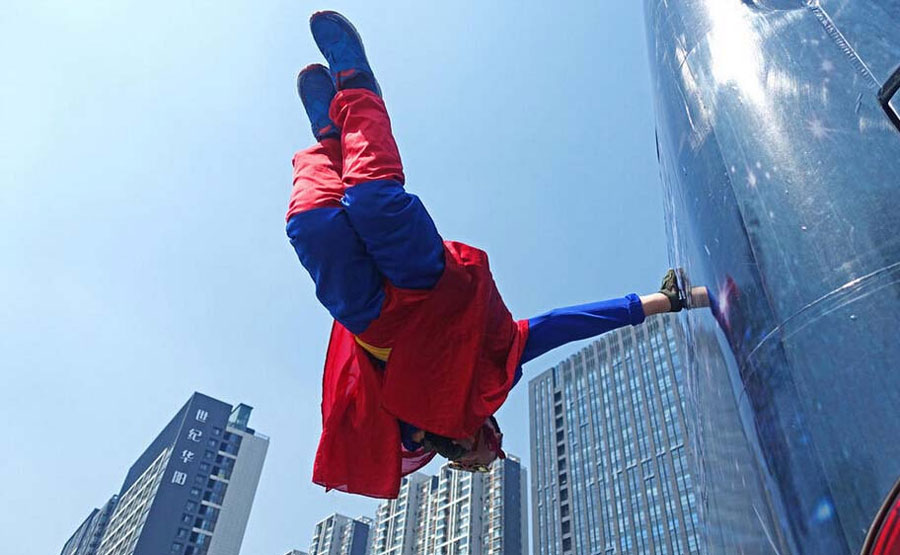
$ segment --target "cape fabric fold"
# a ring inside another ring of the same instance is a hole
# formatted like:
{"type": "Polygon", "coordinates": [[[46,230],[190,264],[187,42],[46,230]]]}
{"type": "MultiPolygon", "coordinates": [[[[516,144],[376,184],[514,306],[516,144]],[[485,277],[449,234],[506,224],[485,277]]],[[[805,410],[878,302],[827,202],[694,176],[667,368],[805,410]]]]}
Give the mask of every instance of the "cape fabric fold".
{"type": "Polygon", "coordinates": [[[360,337],[365,343],[393,349],[384,370],[378,369],[351,333],[335,321],[325,362],[322,408],[323,428],[314,466],[313,481],[325,487],[380,498],[396,498],[402,476],[426,465],[434,453],[408,452],[401,445],[398,419],[427,431],[452,438],[470,437],[503,404],[511,388],[528,333],[527,321],[515,322],[502,300],[491,275],[485,252],[458,242],[445,242],[445,271],[434,289],[428,291],[401,289],[386,285],[386,299],[380,316],[360,337]]]}

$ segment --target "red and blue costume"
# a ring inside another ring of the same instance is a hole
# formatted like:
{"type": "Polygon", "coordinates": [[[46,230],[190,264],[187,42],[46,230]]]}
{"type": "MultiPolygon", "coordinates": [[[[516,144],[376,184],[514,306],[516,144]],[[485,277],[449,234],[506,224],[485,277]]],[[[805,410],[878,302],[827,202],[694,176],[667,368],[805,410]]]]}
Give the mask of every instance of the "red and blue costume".
{"type": "Polygon", "coordinates": [[[553,311],[529,320],[514,320],[496,288],[485,252],[459,242],[443,241],[420,199],[405,190],[402,165],[385,106],[377,87],[341,88],[340,73],[331,68],[340,89],[330,100],[326,125],[312,124],[319,142],[293,156],[293,187],[287,219],[287,233],[300,260],[315,282],[317,297],[334,318],[323,376],[322,429],[312,480],[328,488],[382,498],[396,497],[402,476],[425,465],[435,455],[410,439],[416,429],[453,439],[472,437],[503,403],[521,375],[521,364],[559,345],[645,319],[639,298],[635,296],[553,311]]]}

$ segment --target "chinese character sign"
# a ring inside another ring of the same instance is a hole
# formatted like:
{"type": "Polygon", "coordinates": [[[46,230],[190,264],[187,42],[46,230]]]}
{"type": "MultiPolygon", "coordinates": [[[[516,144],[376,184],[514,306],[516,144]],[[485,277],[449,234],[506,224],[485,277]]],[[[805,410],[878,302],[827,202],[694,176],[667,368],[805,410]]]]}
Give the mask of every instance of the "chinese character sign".
{"type": "Polygon", "coordinates": [[[217,432],[226,426],[230,407],[223,404],[208,405],[206,401],[199,398],[188,409],[184,419],[171,447],[171,463],[172,469],[171,484],[183,486],[189,481],[200,483],[206,481],[209,471],[210,461],[214,458],[218,445],[217,432]],[[198,447],[203,445],[204,449],[198,447]]]}

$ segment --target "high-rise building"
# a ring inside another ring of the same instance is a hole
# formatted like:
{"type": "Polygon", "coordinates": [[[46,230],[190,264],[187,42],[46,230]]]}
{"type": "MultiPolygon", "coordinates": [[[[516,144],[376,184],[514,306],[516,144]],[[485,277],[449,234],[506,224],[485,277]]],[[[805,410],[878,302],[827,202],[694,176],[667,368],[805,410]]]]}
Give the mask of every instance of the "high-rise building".
{"type": "Polygon", "coordinates": [[[529,384],[532,472],[533,553],[543,555],[594,553],[678,554],[699,552],[698,521],[692,460],[685,434],[683,362],[685,358],[683,331],[675,315],[667,314],[649,318],[643,325],[623,328],[605,335],[562,362],[532,379],[529,384]]]}
{"type": "Polygon", "coordinates": [[[333,514],[317,523],[313,539],[310,545],[309,555],[366,555],[368,549],[370,529],[372,525],[372,519],[365,517],[355,519],[339,514],[333,514]]]}
{"type": "Polygon", "coordinates": [[[481,535],[483,555],[524,554],[528,553],[528,525],[527,490],[528,486],[527,473],[517,457],[511,457],[495,462],[490,472],[483,480],[484,493],[481,505],[483,530],[481,535]]]}
{"type": "Polygon", "coordinates": [[[396,553],[436,553],[437,521],[434,517],[439,501],[438,493],[441,482],[440,476],[435,475],[418,484],[418,492],[416,496],[415,517],[411,522],[410,526],[413,530],[415,538],[413,548],[406,551],[400,551],[396,553]]]}
{"type": "Polygon", "coordinates": [[[294,549],[286,553],[285,555],[309,555],[307,552],[294,549]]]}
{"type": "MultiPolygon", "coordinates": [[[[432,543],[422,553],[444,553],[448,554],[471,553],[481,553],[482,541],[482,533],[484,525],[482,507],[485,500],[484,480],[481,474],[454,471],[444,464],[439,473],[437,490],[430,496],[426,518],[418,524],[427,530],[426,535],[432,543]]],[[[499,465],[495,464],[491,469],[496,469],[499,465]]]]}
{"type": "Polygon", "coordinates": [[[268,446],[268,438],[248,427],[251,407],[241,404],[236,407],[195,392],[128,471],[96,555],[238,555],[268,446]]]}
{"type": "Polygon", "coordinates": [[[527,550],[527,497],[525,471],[516,457],[510,456],[493,464],[490,472],[485,474],[454,471],[445,464],[436,476],[426,476],[418,473],[405,477],[397,499],[385,501],[377,510],[371,550],[371,555],[468,555],[525,554],[527,550]]]}
{"type": "Polygon", "coordinates": [[[117,503],[119,497],[115,495],[101,508],[95,508],[66,543],[61,551],[61,555],[96,555],[98,549],[104,533],[117,503]]]}
{"type": "Polygon", "coordinates": [[[436,488],[436,477],[430,477],[420,473],[414,473],[403,477],[397,498],[383,501],[377,508],[371,539],[371,555],[406,555],[423,552],[417,544],[424,541],[422,534],[423,527],[417,526],[420,521],[425,522],[431,490],[436,488]]]}
{"type": "Polygon", "coordinates": [[[374,522],[372,518],[363,516],[351,521],[345,528],[341,537],[341,548],[338,555],[367,555],[368,551],[370,535],[374,522]]]}

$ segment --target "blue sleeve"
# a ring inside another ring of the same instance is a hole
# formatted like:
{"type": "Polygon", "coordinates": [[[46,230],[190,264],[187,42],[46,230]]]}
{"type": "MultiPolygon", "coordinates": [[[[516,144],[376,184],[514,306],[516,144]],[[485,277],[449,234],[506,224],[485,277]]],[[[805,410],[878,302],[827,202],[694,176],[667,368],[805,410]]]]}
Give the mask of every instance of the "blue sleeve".
{"type": "Polygon", "coordinates": [[[625,297],[581,305],[555,309],[530,319],[528,337],[520,362],[523,364],[555,348],[576,340],[590,338],[627,325],[635,325],[643,322],[645,317],[642,305],[638,296],[632,293],[625,297]]]}

